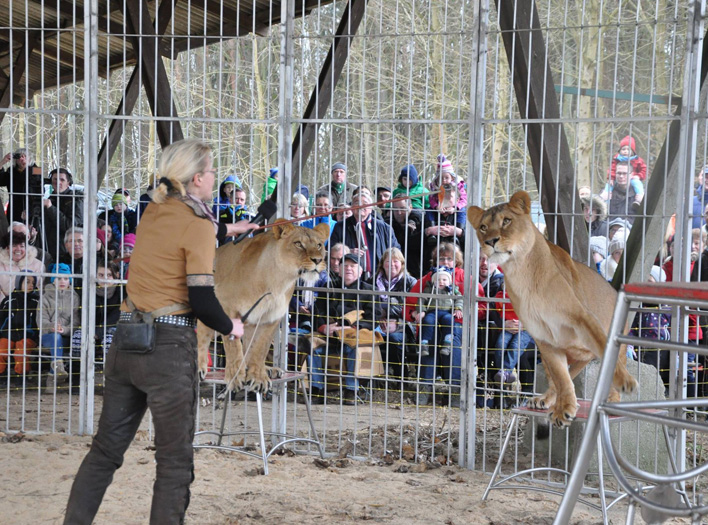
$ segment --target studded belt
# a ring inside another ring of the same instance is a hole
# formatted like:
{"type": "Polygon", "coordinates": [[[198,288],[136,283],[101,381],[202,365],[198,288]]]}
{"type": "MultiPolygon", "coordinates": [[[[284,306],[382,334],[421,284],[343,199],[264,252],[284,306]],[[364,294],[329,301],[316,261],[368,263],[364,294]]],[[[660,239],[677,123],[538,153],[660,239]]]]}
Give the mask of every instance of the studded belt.
{"type": "MultiPolygon", "coordinates": [[[[167,315],[158,317],[153,320],[154,323],[165,324],[188,327],[192,328],[196,327],[196,319],[190,315],[167,315]]],[[[129,322],[131,319],[131,313],[127,312],[121,312],[119,321],[129,322]]]]}

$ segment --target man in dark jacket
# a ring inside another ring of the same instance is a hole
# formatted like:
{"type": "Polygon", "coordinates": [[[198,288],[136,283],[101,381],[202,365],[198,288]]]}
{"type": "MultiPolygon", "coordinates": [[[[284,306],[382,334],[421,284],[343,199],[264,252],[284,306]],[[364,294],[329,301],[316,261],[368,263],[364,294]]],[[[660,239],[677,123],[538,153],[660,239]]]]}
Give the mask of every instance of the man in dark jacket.
{"type": "Polygon", "coordinates": [[[356,348],[343,342],[338,336],[348,328],[352,328],[374,330],[374,296],[368,294],[360,295],[357,291],[372,291],[374,287],[360,279],[364,270],[362,258],[350,253],[343,256],[341,267],[341,275],[343,292],[334,291],[318,295],[315,305],[315,313],[314,320],[317,331],[325,337],[326,344],[315,349],[310,360],[312,391],[312,403],[323,404],[326,385],[325,381],[324,358],[325,354],[341,354],[344,362],[342,367],[344,386],[342,404],[354,405],[358,384],[354,373],[356,361],[356,348]]]}
{"type": "Polygon", "coordinates": [[[46,242],[46,249],[56,261],[65,257],[67,251],[64,245],[64,235],[71,227],[83,227],[83,201],[84,195],[82,191],[71,188],[74,182],[71,174],[66,168],[56,168],[49,174],[54,192],[48,199],[44,199],[44,231],[46,242]]]}
{"type": "Polygon", "coordinates": [[[632,173],[630,164],[621,163],[616,166],[615,179],[611,197],[609,201],[609,215],[610,219],[618,217],[626,218],[632,224],[636,214],[641,213],[641,206],[635,205],[635,191],[628,182],[631,179],[632,173]]]}
{"type": "Polygon", "coordinates": [[[401,247],[401,250],[406,260],[406,268],[410,274],[418,280],[422,275],[423,261],[425,255],[422,251],[423,235],[423,214],[421,210],[417,210],[411,209],[409,200],[404,200],[394,203],[391,213],[392,217],[390,224],[393,229],[395,236],[401,247]]]}
{"type": "Polygon", "coordinates": [[[356,185],[347,181],[347,168],[345,164],[338,162],[332,166],[330,183],[324,185],[317,189],[316,194],[323,194],[329,196],[333,208],[337,208],[339,204],[345,204],[351,202],[353,196],[353,192],[357,189],[356,185]]]}
{"type": "Polygon", "coordinates": [[[41,169],[33,161],[28,148],[19,148],[12,154],[8,154],[0,159],[0,168],[11,161],[15,161],[7,168],[0,170],[0,187],[7,187],[10,195],[7,216],[8,221],[25,222],[39,230],[41,226],[39,223],[41,219],[40,215],[44,181],[41,169]]]}
{"type": "MultiPolygon", "coordinates": [[[[372,212],[372,207],[368,206],[354,211],[353,215],[342,222],[338,222],[333,228],[329,243],[334,244],[341,242],[349,247],[354,255],[361,257],[364,265],[364,280],[370,281],[380,258],[386,250],[392,247],[401,248],[392,228],[382,220],[376,217],[372,212]]],[[[372,203],[370,194],[365,191],[353,197],[352,206],[372,203]]]]}

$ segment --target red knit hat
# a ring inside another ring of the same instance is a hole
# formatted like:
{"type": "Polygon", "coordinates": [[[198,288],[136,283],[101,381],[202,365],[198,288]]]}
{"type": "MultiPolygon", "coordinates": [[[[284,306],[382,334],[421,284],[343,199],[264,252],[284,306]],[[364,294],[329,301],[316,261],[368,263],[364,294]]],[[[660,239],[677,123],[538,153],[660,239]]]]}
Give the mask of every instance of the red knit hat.
{"type": "Polygon", "coordinates": [[[97,236],[100,241],[101,241],[103,246],[105,247],[106,245],[106,232],[100,228],[97,228],[97,236]]]}
{"type": "Polygon", "coordinates": [[[625,146],[629,146],[631,148],[632,152],[636,152],[636,148],[635,139],[634,138],[628,135],[623,138],[620,142],[620,144],[619,149],[620,149],[625,146]]]}

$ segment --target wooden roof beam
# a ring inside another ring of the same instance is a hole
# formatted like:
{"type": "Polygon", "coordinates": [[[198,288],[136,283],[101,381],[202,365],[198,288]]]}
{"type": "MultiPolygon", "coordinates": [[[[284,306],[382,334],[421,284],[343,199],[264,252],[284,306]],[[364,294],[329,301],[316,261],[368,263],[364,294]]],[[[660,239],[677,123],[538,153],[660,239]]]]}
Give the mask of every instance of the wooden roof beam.
{"type": "MultiPolygon", "coordinates": [[[[38,31],[32,31],[27,35],[24,46],[19,51],[14,62],[14,67],[12,75],[12,83],[8,77],[0,85],[0,108],[9,108],[12,102],[11,97],[18,88],[25,74],[27,67],[27,57],[31,55],[38,41],[38,31]]],[[[0,112],[0,124],[7,113],[5,112],[0,112]]]]}
{"type": "MultiPolygon", "coordinates": [[[[113,119],[104,138],[99,154],[97,169],[97,187],[100,187],[106,174],[108,165],[118,146],[125,126],[125,121],[121,119],[113,119]]],[[[140,69],[136,67],[133,71],[125,89],[123,98],[120,103],[115,114],[118,115],[131,115],[137,100],[140,89],[139,79],[140,73],[140,69]]],[[[177,4],[179,0],[163,0],[158,9],[157,23],[158,25],[154,31],[157,35],[163,35],[168,25],[172,15],[172,6],[177,4]]]]}
{"type": "MultiPolygon", "coordinates": [[[[312,93],[302,119],[320,119],[324,117],[331,103],[332,96],[344,66],[347,60],[352,38],[356,34],[365,11],[368,0],[350,0],[345,9],[334,36],[334,40],[320,71],[317,84],[312,93]]],[[[317,135],[319,124],[304,122],[298,128],[292,146],[292,183],[294,188],[300,184],[301,171],[313,148],[317,135]]]]}

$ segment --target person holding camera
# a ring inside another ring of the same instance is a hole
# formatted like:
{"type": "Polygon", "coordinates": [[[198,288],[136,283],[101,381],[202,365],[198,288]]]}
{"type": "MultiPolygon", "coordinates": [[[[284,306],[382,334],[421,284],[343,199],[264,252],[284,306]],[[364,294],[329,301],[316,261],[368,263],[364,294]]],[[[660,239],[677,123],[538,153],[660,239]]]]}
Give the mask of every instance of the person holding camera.
{"type": "Polygon", "coordinates": [[[10,195],[7,217],[9,221],[25,222],[39,230],[41,229],[41,211],[44,180],[42,176],[42,170],[33,161],[30,151],[26,148],[19,148],[13,154],[7,153],[0,161],[0,168],[13,161],[9,167],[0,170],[0,187],[7,187],[10,195]]]}

